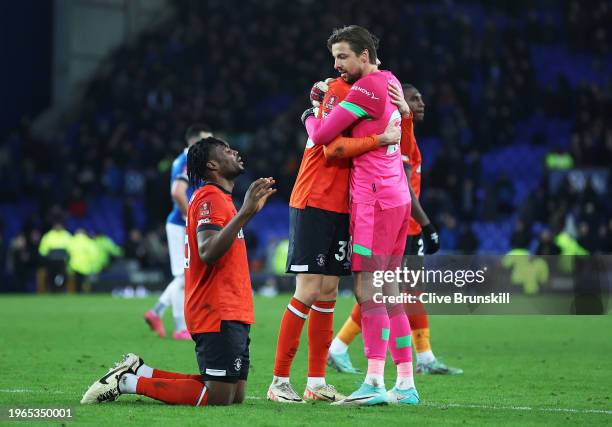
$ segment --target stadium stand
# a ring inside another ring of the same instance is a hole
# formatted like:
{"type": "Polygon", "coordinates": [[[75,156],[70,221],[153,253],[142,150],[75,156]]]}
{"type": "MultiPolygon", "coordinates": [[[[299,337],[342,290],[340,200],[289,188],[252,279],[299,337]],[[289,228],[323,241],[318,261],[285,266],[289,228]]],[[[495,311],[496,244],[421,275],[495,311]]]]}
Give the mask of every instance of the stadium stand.
{"type": "Polygon", "coordinates": [[[295,8],[277,7],[278,1],[242,1],[240,9],[221,1],[175,1],[173,18],[112,53],[88,85],[77,113],[64,123],[60,133],[41,138],[32,134],[28,120],[4,138],[0,150],[0,209],[3,225],[1,258],[7,285],[1,290],[33,290],[33,278],[23,281],[24,266],[36,265],[38,240],[50,224],[44,214],[57,205],[68,213],[66,229],[102,232],[127,249],[125,254],[145,265],[163,265],[164,255],[154,249],[165,238],[160,230],[169,209],[168,176],[171,159],[183,148],[182,134],[189,123],[204,120],[243,152],[249,173],[237,186],[236,199],[240,200],[250,177],[275,175],[280,193],[247,228],[253,266],[262,266],[270,245],[287,237],[288,228],[288,198],[299,164],[306,136],[299,121],[312,82],[335,73],[324,42],[332,27],[353,21],[372,29],[382,40],[380,55],[383,65],[420,89],[427,105],[425,122],[415,130],[425,159],[423,203],[440,227],[444,251],[504,253],[519,244],[535,251],[566,227],[574,228],[578,243],[590,252],[612,252],[612,172],[612,101],[611,96],[612,56],[609,24],[612,10],[608,1],[596,1],[589,5],[571,0],[559,8],[546,1],[535,2],[519,1],[485,5],[467,1],[443,3],[379,1],[377,9],[366,16],[348,2],[302,2],[295,8]],[[545,166],[549,153],[570,154],[573,168],[553,171],[545,166]]]}

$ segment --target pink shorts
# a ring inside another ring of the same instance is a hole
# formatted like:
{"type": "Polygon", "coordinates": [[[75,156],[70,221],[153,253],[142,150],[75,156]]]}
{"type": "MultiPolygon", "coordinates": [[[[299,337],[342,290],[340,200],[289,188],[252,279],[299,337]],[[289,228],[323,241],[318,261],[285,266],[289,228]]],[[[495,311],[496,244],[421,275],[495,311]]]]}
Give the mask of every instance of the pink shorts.
{"type": "Polygon", "coordinates": [[[410,203],[397,207],[382,210],[378,203],[372,205],[356,203],[352,203],[350,213],[350,233],[352,241],[352,256],[351,260],[353,272],[365,271],[372,272],[379,270],[393,270],[400,267],[406,243],[411,207],[410,203]]]}

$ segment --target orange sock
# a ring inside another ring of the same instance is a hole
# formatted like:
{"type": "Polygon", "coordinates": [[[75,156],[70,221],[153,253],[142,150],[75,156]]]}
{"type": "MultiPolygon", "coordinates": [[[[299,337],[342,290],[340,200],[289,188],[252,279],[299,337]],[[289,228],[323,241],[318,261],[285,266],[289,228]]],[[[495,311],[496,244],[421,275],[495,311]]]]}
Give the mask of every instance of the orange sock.
{"type": "Polygon", "coordinates": [[[335,301],[317,301],[312,305],[308,327],[308,377],[325,377],[326,365],[329,347],[333,337],[333,320],[335,301]]]}
{"type": "Polygon", "coordinates": [[[151,378],[139,377],[136,388],[136,394],[143,395],[161,401],[168,404],[179,405],[205,406],[208,398],[208,391],[206,386],[201,382],[191,379],[173,379],[151,378]]]}
{"type": "Polygon", "coordinates": [[[412,314],[408,315],[409,320],[412,330],[429,328],[428,315],[427,313],[423,313],[421,314],[412,314]]]}
{"type": "MultiPolygon", "coordinates": [[[[416,328],[413,324],[413,318],[415,323],[416,322],[422,321],[427,323],[427,312],[425,307],[423,303],[418,300],[418,298],[412,303],[404,303],[404,312],[408,315],[412,329],[416,328]],[[418,318],[418,316],[424,316],[420,321],[418,318]]],[[[418,296],[422,292],[409,292],[410,295],[418,296]]]]}
{"type": "Polygon", "coordinates": [[[295,298],[292,298],[289,303],[281,321],[275,357],[274,375],[280,377],[290,377],[290,372],[291,364],[296,353],[299,345],[300,336],[306,319],[310,311],[310,307],[304,304],[295,298]]]}
{"type": "Polygon", "coordinates": [[[412,331],[413,339],[413,343],[416,353],[421,353],[431,351],[430,336],[430,332],[429,328],[424,328],[422,329],[413,329],[412,331]]]}
{"type": "Polygon", "coordinates": [[[361,329],[361,317],[362,319],[361,312],[361,306],[357,303],[355,303],[351,312],[351,318],[361,329]]]}
{"type": "Polygon", "coordinates": [[[361,330],[361,310],[359,304],[355,304],[352,310],[350,317],[346,321],[338,333],[336,337],[348,346],[353,342],[356,337],[360,334],[361,330]]]}
{"type": "Polygon", "coordinates": [[[417,300],[415,303],[405,303],[404,306],[405,311],[408,316],[409,321],[412,331],[413,344],[416,353],[422,353],[431,350],[428,314],[424,305],[424,304],[417,300]]]}
{"type": "Polygon", "coordinates": [[[167,379],[190,379],[205,383],[200,374],[185,374],[166,371],[153,368],[152,378],[167,379]]]}

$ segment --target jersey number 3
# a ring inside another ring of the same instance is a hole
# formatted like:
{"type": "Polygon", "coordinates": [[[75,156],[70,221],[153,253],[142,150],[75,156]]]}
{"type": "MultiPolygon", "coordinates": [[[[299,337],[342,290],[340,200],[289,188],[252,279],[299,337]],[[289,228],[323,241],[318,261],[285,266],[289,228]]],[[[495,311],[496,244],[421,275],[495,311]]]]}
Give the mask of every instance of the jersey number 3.
{"type": "Polygon", "coordinates": [[[339,241],[338,244],[339,244],[338,253],[335,254],[335,259],[338,261],[342,261],[346,259],[348,254],[347,252],[348,242],[346,241],[339,241]]]}

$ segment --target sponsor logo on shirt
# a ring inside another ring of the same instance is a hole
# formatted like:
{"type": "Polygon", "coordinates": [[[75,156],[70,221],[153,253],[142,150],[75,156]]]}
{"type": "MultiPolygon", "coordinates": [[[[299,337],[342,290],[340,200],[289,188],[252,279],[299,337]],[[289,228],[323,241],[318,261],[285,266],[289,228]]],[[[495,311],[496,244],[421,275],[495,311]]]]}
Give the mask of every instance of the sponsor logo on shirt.
{"type": "Polygon", "coordinates": [[[379,100],[379,98],[375,96],[373,92],[371,92],[366,89],[356,85],[351,86],[351,90],[356,90],[371,98],[373,100],[379,100]]]}

